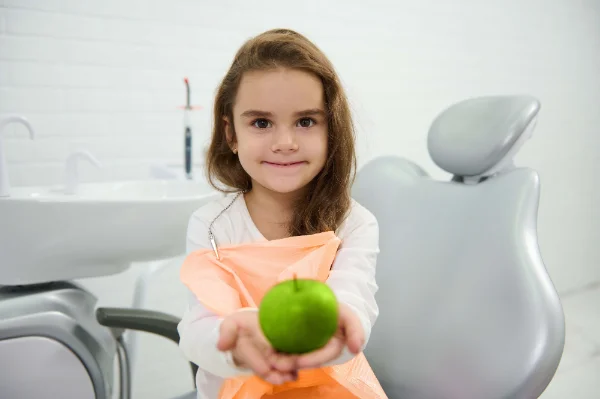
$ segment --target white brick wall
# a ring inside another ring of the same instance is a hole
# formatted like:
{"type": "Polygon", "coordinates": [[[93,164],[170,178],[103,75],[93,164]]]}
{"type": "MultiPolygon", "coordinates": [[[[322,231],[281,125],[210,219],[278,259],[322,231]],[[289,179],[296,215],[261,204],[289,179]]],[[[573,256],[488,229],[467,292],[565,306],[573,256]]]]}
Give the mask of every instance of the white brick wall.
{"type": "Polygon", "coordinates": [[[65,158],[76,145],[86,145],[106,166],[102,170],[82,164],[82,180],[146,178],[152,161],[180,162],[182,157],[182,114],[177,108],[184,100],[183,76],[190,76],[193,102],[206,108],[194,114],[195,158],[198,162],[210,128],[210,111],[215,87],[243,39],[266,29],[283,26],[297,29],[312,38],[334,61],[350,94],[359,127],[359,152],[361,164],[372,157],[387,153],[401,154],[417,160],[437,177],[446,176],[430,162],[424,142],[430,121],[446,105],[466,97],[485,94],[530,93],[542,99],[543,109],[536,136],[520,154],[519,161],[539,170],[543,180],[540,234],[549,266],[563,289],[572,288],[587,282],[589,277],[600,278],[599,268],[588,266],[600,262],[600,250],[595,250],[599,228],[587,216],[598,194],[594,162],[599,155],[598,136],[600,92],[600,6],[594,1],[550,5],[542,0],[487,2],[471,0],[440,2],[430,0],[414,3],[377,0],[366,6],[363,1],[294,3],[271,0],[261,2],[145,1],[5,0],[0,3],[0,115],[14,113],[29,117],[39,136],[30,142],[20,126],[9,126],[5,141],[12,183],[17,185],[61,183],[65,158]],[[568,245],[562,228],[566,228],[579,245],[568,245]]]}
{"type": "Polygon", "coordinates": [[[437,177],[446,176],[430,162],[426,149],[426,133],[432,119],[444,106],[467,97],[484,94],[529,93],[542,99],[542,111],[536,134],[519,155],[518,163],[536,168],[543,179],[539,223],[540,242],[549,271],[561,292],[600,280],[600,237],[598,168],[600,112],[600,2],[589,0],[577,2],[456,0],[447,2],[424,0],[417,2],[387,0],[328,2],[158,0],[100,1],[62,0],[0,0],[0,116],[15,113],[29,118],[39,134],[35,141],[28,140],[21,126],[9,126],[5,140],[11,180],[16,185],[61,183],[65,158],[75,145],[85,145],[107,166],[101,170],[82,164],[81,177],[85,180],[146,178],[152,161],[182,161],[182,114],[176,107],[184,102],[183,76],[190,76],[193,102],[206,107],[194,115],[195,155],[197,161],[210,129],[210,111],[215,88],[240,44],[249,36],[273,27],[290,27],[305,33],[326,51],[338,69],[350,95],[359,127],[359,152],[361,164],[376,155],[395,153],[415,159],[437,177]]]}

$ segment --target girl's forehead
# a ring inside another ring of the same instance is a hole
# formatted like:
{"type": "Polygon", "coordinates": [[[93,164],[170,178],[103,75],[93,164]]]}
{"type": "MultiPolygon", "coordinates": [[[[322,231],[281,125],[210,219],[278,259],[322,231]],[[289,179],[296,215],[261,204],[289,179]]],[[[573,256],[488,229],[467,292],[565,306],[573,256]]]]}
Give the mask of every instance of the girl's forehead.
{"type": "Polygon", "coordinates": [[[324,109],[323,87],[319,78],[314,75],[300,70],[282,69],[263,71],[254,71],[245,73],[240,83],[236,97],[234,108],[237,114],[241,114],[249,110],[268,112],[275,114],[284,114],[293,113],[310,109],[324,109]]]}

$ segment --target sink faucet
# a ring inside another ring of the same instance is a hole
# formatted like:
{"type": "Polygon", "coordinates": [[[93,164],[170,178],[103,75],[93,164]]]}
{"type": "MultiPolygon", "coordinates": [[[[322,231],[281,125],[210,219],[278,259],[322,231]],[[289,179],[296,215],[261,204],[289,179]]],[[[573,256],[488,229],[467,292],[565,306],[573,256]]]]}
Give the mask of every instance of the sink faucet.
{"type": "Polygon", "coordinates": [[[78,162],[79,158],[84,158],[91,162],[95,166],[100,168],[102,165],[89,151],[85,150],[77,150],[70,154],[66,161],[65,182],[65,194],[75,194],[78,183],[78,162]]]}
{"type": "Polygon", "coordinates": [[[11,123],[20,123],[24,125],[29,131],[30,139],[33,140],[35,136],[35,132],[33,128],[29,122],[25,118],[18,116],[8,116],[0,119],[0,197],[10,197],[10,184],[9,180],[7,167],[7,163],[3,147],[3,133],[5,126],[11,123]]]}

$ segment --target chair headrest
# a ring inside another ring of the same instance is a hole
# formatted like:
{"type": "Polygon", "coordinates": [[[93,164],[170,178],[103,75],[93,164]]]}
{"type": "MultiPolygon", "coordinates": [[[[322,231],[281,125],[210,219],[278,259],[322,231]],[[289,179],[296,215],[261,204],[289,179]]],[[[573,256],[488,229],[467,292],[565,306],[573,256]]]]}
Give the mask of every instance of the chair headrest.
{"type": "Polygon", "coordinates": [[[477,182],[484,178],[495,174],[512,165],[513,158],[527,139],[531,137],[540,107],[540,103],[535,97],[524,95],[491,96],[477,97],[461,101],[450,106],[439,114],[433,121],[428,134],[428,148],[430,156],[437,166],[454,175],[462,178],[467,182],[477,182]]]}

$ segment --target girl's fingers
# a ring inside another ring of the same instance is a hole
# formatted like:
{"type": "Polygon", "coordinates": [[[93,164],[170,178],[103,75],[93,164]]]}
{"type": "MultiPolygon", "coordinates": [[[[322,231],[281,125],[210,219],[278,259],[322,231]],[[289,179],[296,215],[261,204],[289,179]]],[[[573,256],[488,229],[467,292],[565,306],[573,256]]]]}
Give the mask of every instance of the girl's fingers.
{"type": "Polygon", "coordinates": [[[280,372],[289,373],[297,369],[296,361],[298,357],[294,355],[289,355],[272,352],[268,357],[269,362],[272,368],[280,372]]]}
{"type": "Polygon", "coordinates": [[[219,339],[217,344],[217,348],[221,351],[225,351],[232,350],[236,346],[236,342],[238,338],[238,327],[237,323],[233,320],[229,318],[225,318],[221,324],[220,328],[220,332],[219,339]]]}
{"type": "Polygon", "coordinates": [[[256,345],[250,340],[246,338],[239,340],[236,349],[239,357],[243,359],[245,364],[248,368],[252,369],[255,374],[264,379],[271,371],[271,367],[266,357],[256,345]]]}
{"type": "Polygon", "coordinates": [[[344,340],[338,337],[333,337],[324,347],[313,352],[300,356],[297,361],[297,367],[300,369],[319,367],[328,362],[338,357],[342,352],[344,345],[344,340]]]}
{"type": "Polygon", "coordinates": [[[364,333],[362,325],[359,319],[348,306],[340,306],[340,311],[339,315],[341,328],[344,333],[346,344],[351,353],[357,354],[361,351],[364,344],[364,333]]]}

